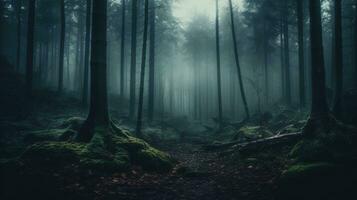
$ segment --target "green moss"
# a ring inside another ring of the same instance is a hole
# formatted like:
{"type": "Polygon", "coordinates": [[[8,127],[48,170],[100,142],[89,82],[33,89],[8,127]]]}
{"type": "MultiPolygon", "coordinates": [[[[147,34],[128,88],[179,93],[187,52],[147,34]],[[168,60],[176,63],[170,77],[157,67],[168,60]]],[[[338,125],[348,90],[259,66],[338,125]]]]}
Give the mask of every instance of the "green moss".
{"type": "Polygon", "coordinates": [[[48,141],[63,141],[67,140],[76,134],[76,132],[71,129],[66,129],[68,128],[64,129],[54,129],[42,131],[35,131],[27,134],[24,139],[26,143],[32,143],[48,141]]]}
{"type": "Polygon", "coordinates": [[[328,147],[323,142],[323,141],[316,139],[304,139],[306,140],[302,140],[296,144],[293,148],[290,153],[290,156],[300,162],[307,162],[326,161],[330,161],[332,160],[332,156],[330,151],[328,147]]]}
{"type": "MultiPolygon", "coordinates": [[[[124,133],[116,134],[105,128],[97,128],[93,137],[90,143],[63,142],[55,141],[36,143],[32,145],[22,154],[21,158],[25,163],[35,167],[44,168],[53,168],[60,169],[67,166],[71,166],[75,165],[82,168],[97,170],[108,172],[126,170],[132,165],[138,165],[147,170],[160,171],[166,171],[172,168],[173,164],[173,160],[169,155],[158,150],[152,147],[143,140],[130,136],[124,133]]],[[[61,135],[61,131],[55,135],[61,135]]]]}
{"type": "Polygon", "coordinates": [[[233,138],[233,140],[237,140],[241,138],[246,139],[256,139],[268,137],[273,136],[273,135],[270,131],[265,128],[261,126],[245,126],[241,128],[240,128],[238,132],[233,138]]]}

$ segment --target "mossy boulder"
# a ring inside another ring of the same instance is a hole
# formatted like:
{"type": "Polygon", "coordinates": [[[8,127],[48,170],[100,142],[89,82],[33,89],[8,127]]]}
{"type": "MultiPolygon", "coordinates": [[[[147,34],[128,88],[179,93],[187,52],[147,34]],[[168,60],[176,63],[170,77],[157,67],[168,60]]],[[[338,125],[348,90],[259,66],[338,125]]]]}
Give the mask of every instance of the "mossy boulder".
{"type": "Polygon", "coordinates": [[[324,162],[316,162],[314,163],[301,163],[290,166],[282,175],[278,184],[278,188],[277,199],[285,200],[286,199],[294,200],[300,199],[308,200],[325,199],[355,199],[357,196],[353,186],[357,183],[356,178],[357,173],[352,166],[346,166],[324,162]]]}
{"type": "Polygon", "coordinates": [[[233,140],[245,141],[248,140],[254,140],[269,137],[273,136],[273,133],[266,129],[265,127],[261,126],[245,126],[241,128],[240,128],[238,132],[234,135],[233,140]]]}

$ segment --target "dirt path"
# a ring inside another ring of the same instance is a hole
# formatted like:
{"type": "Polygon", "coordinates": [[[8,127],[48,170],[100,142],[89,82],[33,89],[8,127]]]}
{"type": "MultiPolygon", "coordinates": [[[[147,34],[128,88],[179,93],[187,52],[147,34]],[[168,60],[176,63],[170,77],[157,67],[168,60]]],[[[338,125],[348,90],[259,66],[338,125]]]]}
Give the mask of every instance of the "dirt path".
{"type": "Polygon", "coordinates": [[[268,166],[275,163],[271,160],[267,163],[258,161],[253,158],[247,159],[251,161],[242,163],[235,161],[229,156],[223,156],[218,153],[205,152],[200,149],[200,145],[190,144],[185,143],[168,145],[163,148],[176,158],[179,162],[176,168],[169,174],[148,174],[143,172],[139,169],[134,169],[129,173],[116,174],[109,176],[104,176],[98,179],[90,179],[86,182],[80,181],[66,187],[66,191],[78,194],[78,198],[84,199],[95,197],[94,199],[141,199],[145,200],[184,199],[202,199],[209,200],[222,199],[267,200],[273,199],[274,181],[279,171],[277,162],[275,168],[268,166]]]}

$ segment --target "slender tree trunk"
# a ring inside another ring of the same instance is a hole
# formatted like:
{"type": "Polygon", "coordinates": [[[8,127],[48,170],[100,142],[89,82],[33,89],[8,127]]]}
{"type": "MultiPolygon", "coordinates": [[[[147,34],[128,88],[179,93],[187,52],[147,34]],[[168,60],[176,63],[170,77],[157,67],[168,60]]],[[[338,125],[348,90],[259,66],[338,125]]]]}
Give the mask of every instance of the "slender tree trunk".
{"type": "Polygon", "coordinates": [[[285,61],[285,100],[287,105],[290,106],[291,104],[291,95],[290,76],[290,47],[289,42],[290,44],[289,37],[289,25],[288,18],[289,14],[288,8],[288,4],[287,0],[285,0],[284,3],[285,10],[284,15],[285,15],[284,24],[284,42],[285,48],[284,46],[285,53],[285,57],[284,55],[285,61]]]}
{"type": "Polygon", "coordinates": [[[136,84],[136,52],[137,46],[136,48],[137,42],[137,0],[132,0],[132,24],[131,43],[131,61],[130,80],[130,96],[129,115],[129,119],[133,119],[135,114],[135,110],[136,84]]]}
{"type": "Polygon", "coordinates": [[[65,35],[65,27],[66,29],[65,23],[66,25],[65,18],[65,0],[61,0],[60,5],[60,21],[61,25],[60,40],[60,48],[59,59],[58,84],[58,92],[61,93],[63,89],[63,73],[64,57],[64,53],[65,35]]]}
{"type": "Polygon", "coordinates": [[[303,108],[306,106],[306,102],[305,81],[305,75],[304,56],[304,26],[303,7],[303,1],[301,0],[297,0],[297,5],[298,25],[298,41],[299,61],[299,87],[300,107],[303,108]]]}
{"type": "Polygon", "coordinates": [[[333,111],[336,117],[340,117],[341,113],[341,105],[343,89],[343,62],[342,41],[342,27],[341,4],[341,0],[335,0],[335,29],[334,27],[335,35],[335,61],[334,65],[335,71],[335,89],[334,102],[333,111]]]}
{"type": "MultiPolygon", "coordinates": [[[[355,57],[354,62],[354,66],[355,70],[354,81],[355,89],[357,89],[357,7],[355,9],[354,27],[354,59],[355,57]]],[[[355,5],[357,6],[357,2],[357,0],[355,5]]]]}
{"type": "Polygon", "coordinates": [[[310,119],[315,119],[319,120],[324,118],[328,118],[328,112],[329,112],[326,99],[325,71],[324,62],[323,48],[322,37],[321,12],[321,5],[320,0],[310,0],[310,7],[309,5],[310,13],[310,24],[311,46],[311,63],[312,97],[311,113],[310,119]]]}
{"type": "Polygon", "coordinates": [[[16,58],[16,71],[18,71],[20,70],[21,48],[21,12],[22,0],[17,0],[16,5],[16,11],[17,29],[17,41],[16,58]]]}
{"type": "Polygon", "coordinates": [[[89,114],[87,118],[77,139],[81,141],[89,142],[92,138],[96,128],[101,127],[103,128],[108,127],[110,122],[108,110],[107,89],[107,0],[93,0],[92,25],[91,59],[91,74],[90,72],[91,79],[90,88],[91,92],[90,97],[90,101],[89,114]]]}
{"type": "Polygon", "coordinates": [[[121,51],[120,60],[120,92],[121,100],[125,99],[124,98],[124,85],[125,61],[125,43],[126,25],[126,3],[125,1],[127,0],[122,0],[122,20],[121,39],[121,48],[120,53],[121,51]]]}
{"type": "Polygon", "coordinates": [[[284,40],[284,27],[283,16],[283,12],[281,12],[280,30],[280,53],[281,75],[281,96],[283,101],[285,98],[285,66],[284,45],[285,47],[284,40]]]}
{"type": "Polygon", "coordinates": [[[29,0],[28,3],[28,18],[27,37],[27,53],[26,72],[26,92],[28,97],[32,96],[33,71],[34,53],[34,36],[35,16],[35,7],[36,1],[34,0],[29,0]]]}
{"type": "MultiPolygon", "coordinates": [[[[4,6],[4,1],[2,0],[0,0],[0,29],[3,30],[3,20],[4,8],[5,4],[4,6]]],[[[3,31],[0,31],[0,54],[2,54],[2,50],[3,50],[2,46],[3,36],[3,31]]]]}
{"type": "Polygon", "coordinates": [[[269,96],[268,94],[269,90],[268,73],[268,39],[266,35],[267,28],[266,25],[266,19],[263,19],[264,23],[263,25],[264,29],[264,39],[263,43],[264,51],[264,79],[265,91],[264,93],[266,106],[268,106],[269,102],[269,96]]]}
{"type": "Polygon", "coordinates": [[[136,129],[136,133],[138,137],[141,137],[142,133],[141,134],[142,120],[143,105],[144,91],[145,74],[146,56],[147,47],[148,29],[148,4],[148,0],[145,0],[145,6],[144,25],[144,34],[143,38],[142,57],[141,66],[140,81],[139,100],[138,108],[137,123],[136,129]]]}
{"type": "Polygon", "coordinates": [[[91,27],[91,18],[92,4],[92,0],[87,0],[86,14],[86,28],[85,43],[85,47],[84,66],[83,83],[82,100],[82,104],[86,106],[88,103],[88,92],[89,78],[89,65],[90,51],[90,47],[91,27]]]}
{"type": "Polygon", "coordinates": [[[248,105],[246,98],[245,91],[242,78],[241,69],[239,59],[238,49],[237,44],[236,34],[235,30],[234,15],[233,11],[232,0],[229,0],[230,12],[231,24],[231,28],[233,40],[234,53],[237,70],[238,78],[240,89],[242,99],[246,115],[246,118],[249,119],[250,117],[250,115],[248,105]]]}
{"type": "Polygon", "coordinates": [[[151,0],[151,15],[149,19],[150,19],[150,42],[149,63],[149,81],[148,102],[148,119],[150,123],[153,119],[154,113],[154,107],[155,87],[155,57],[156,51],[155,53],[156,35],[156,29],[155,31],[156,25],[156,21],[155,23],[156,17],[156,7],[155,0],[151,0]]]}
{"type": "Polygon", "coordinates": [[[222,108],[221,82],[221,72],[220,53],[220,48],[219,23],[219,7],[218,0],[216,0],[216,50],[217,68],[217,78],[218,96],[218,112],[219,128],[220,130],[223,128],[222,125],[223,120],[222,108]]]}

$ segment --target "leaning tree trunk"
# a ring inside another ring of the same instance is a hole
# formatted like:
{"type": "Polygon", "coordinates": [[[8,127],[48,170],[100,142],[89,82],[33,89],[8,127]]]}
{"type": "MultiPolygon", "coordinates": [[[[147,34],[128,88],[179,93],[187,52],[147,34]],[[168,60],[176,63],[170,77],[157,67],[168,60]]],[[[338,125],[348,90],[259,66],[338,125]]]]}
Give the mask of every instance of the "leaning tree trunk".
{"type": "Polygon", "coordinates": [[[154,107],[155,87],[155,57],[156,51],[155,53],[156,33],[156,29],[155,31],[156,25],[156,7],[155,0],[151,0],[151,6],[150,27],[150,42],[149,63],[149,81],[148,102],[148,120],[151,121],[153,120],[154,112],[154,107]]]}
{"type": "Polygon", "coordinates": [[[137,32],[137,0],[132,0],[132,19],[131,48],[131,53],[130,82],[130,96],[129,115],[129,119],[133,119],[135,114],[135,110],[136,82],[136,58],[137,32]]]}
{"type": "Polygon", "coordinates": [[[216,50],[217,68],[217,78],[218,96],[218,111],[219,129],[223,128],[222,127],[223,120],[222,108],[222,104],[221,79],[221,72],[220,53],[220,45],[219,26],[219,7],[218,0],[216,0],[216,50]]]}
{"type": "Polygon", "coordinates": [[[28,3],[28,17],[27,36],[27,47],[26,66],[26,94],[29,98],[32,95],[33,77],[34,47],[34,35],[35,15],[35,8],[36,0],[29,0],[28,3]]]}
{"type": "Polygon", "coordinates": [[[60,50],[59,59],[58,84],[58,92],[61,93],[63,89],[63,75],[64,57],[64,53],[65,35],[65,0],[61,0],[60,5],[60,19],[61,23],[60,42],[60,50]]]}
{"type": "Polygon", "coordinates": [[[300,107],[303,108],[306,106],[305,78],[305,74],[304,57],[304,26],[303,7],[303,1],[301,0],[297,0],[297,5],[298,25],[298,41],[299,61],[299,91],[300,103],[300,107]]]}
{"type": "Polygon", "coordinates": [[[321,13],[321,4],[320,0],[310,0],[310,7],[309,5],[310,12],[310,16],[311,54],[311,67],[312,101],[310,117],[309,121],[305,130],[305,134],[308,134],[316,128],[315,126],[325,127],[328,122],[329,118],[329,110],[327,104],[326,97],[325,74],[324,60],[323,49],[322,36],[321,13]]]}
{"type": "Polygon", "coordinates": [[[246,98],[245,91],[243,83],[240,65],[239,58],[236,35],[235,29],[234,16],[232,2],[232,0],[229,0],[230,12],[231,24],[231,28],[233,40],[234,54],[236,63],[238,78],[240,89],[242,99],[246,115],[246,118],[249,119],[250,117],[250,115],[248,105],[246,98]]]}
{"type": "Polygon", "coordinates": [[[90,101],[89,114],[77,138],[80,141],[89,142],[93,136],[94,133],[97,128],[109,127],[110,120],[108,111],[107,88],[107,42],[107,0],[93,0],[92,25],[91,59],[91,63],[90,68],[91,72],[90,89],[91,90],[90,97],[90,101]]]}
{"type": "Polygon", "coordinates": [[[92,4],[92,0],[87,0],[86,14],[86,28],[85,43],[85,47],[84,66],[83,84],[82,99],[82,103],[83,105],[87,105],[88,103],[88,94],[89,74],[89,67],[90,51],[90,47],[91,27],[91,16],[92,4]]]}
{"type": "Polygon", "coordinates": [[[140,78],[140,85],[139,96],[138,113],[137,118],[136,135],[139,137],[141,137],[142,133],[141,134],[142,120],[143,105],[144,91],[145,72],[146,58],[147,45],[148,31],[148,0],[145,0],[145,5],[144,24],[144,34],[143,38],[142,55],[141,67],[140,78]]]}
{"type": "Polygon", "coordinates": [[[333,110],[334,114],[336,117],[340,117],[341,113],[341,107],[343,84],[343,66],[342,39],[342,29],[341,4],[341,0],[336,0],[334,1],[335,15],[335,29],[334,27],[335,35],[335,45],[334,49],[335,53],[335,61],[334,65],[335,73],[335,88],[334,103],[333,110]]]}
{"type": "Polygon", "coordinates": [[[125,35],[126,31],[125,28],[126,22],[125,24],[126,18],[125,10],[126,12],[126,0],[122,0],[122,20],[121,25],[122,23],[121,36],[121,40],[120,59],[120,92],[121,100],[125,99],[124,98],[124,80],[125,58],[125,35]]]}

